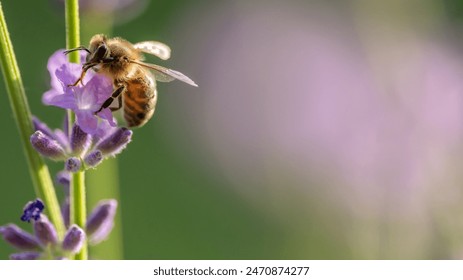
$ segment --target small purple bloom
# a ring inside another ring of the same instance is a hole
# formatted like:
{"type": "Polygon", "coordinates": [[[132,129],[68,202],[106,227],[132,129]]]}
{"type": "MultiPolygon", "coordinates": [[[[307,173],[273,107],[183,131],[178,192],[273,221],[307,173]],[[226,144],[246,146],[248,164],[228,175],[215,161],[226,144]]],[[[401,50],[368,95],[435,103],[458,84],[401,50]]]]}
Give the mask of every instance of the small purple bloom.
{"type": "Polygon", "coordinates": [[[36,199],[35,201],[29,201],[25,206],[23,209],[23,214],[20,219],[23,221],[31,222],[29,221],[33,218],[36,222],[38,220],[45,207],[43,203],[40,199],[36,199]]]}
{"type": "Polygon", "coordinates": [[[83,243],[85,239],[85,232],[80,228],[76,225],[72,225],[66,233],[63,242],[62,246],[63,250],[73,252],[71,253],[76,253],[80,251],[82,247],[83,243]]]}
{"type": "Polygon", "coordinates": [[[41,248],[40,247],[39,243],[36,238],[27,232],[26,232],[14,224],[8,224],[8,225],[0,227],[0,233],[3,237],[5,241],[6,241],[11,245],[19,249],[24,249],[28,250],[41,248]]]}
{"type": "Polygon", "coordinates": [[[64,50],[59,50],[52,55],[48,62],[48,68],[52,78],[51,83],[52,89],[43,94],[42,102],[47,105],[51,105],[74,111],[76,117],[76,121],[80,128],[87,133],[92,134],[97,133],[99,124],[106,121],[113,126],[117,126],[109,108],[104,109],[95,116],[95,112],[99,110],[104,101],[110,96],[113,90],[112,82],[106,77],[102,75],[96,75],[93,71],[88,71],[83,81],[84,85],[80,84],[70,87],[68,85],[72,84],[80,77],[82,70],[80,65],[68,62],[64,54],[64,50]],[[103,121],[98,121],[98,115],[103,121]]]}

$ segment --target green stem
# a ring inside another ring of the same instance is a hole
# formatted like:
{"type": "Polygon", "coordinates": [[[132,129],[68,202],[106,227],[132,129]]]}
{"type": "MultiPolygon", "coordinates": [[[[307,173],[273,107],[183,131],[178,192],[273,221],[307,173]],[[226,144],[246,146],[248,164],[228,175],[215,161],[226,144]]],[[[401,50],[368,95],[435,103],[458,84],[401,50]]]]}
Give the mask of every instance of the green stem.
{"type": "MultiPolygon", "coordinates": [[[[85,175],[84,171],[80,171],[73,174],[71,188],[72,192],[70,193],[71,197],[71,224],[77,224],[80,228],[85,229],[86,221],[87,220],[86,213],[87,215],[86,206],[86,202],[85,179],[85,175]]],[[[88,253],[87,242],[85,241],[81,251],[75,255],[75,260],[84,260],[88,259],[88,253]]]]}
{"type": "MultiPolygon", "coordinates": [[[[79,15],[79,11],[78,0],[66,0],[65,5],[65,13],[66,35],[66,45],[67,49],[75,48],[80,46],[80,30],[79,15]]],[[[80,59],[79,52],[72,52],[68,55],[69,57],[69,62],[80,63],[80,59]]]]}
{"type": "Polygon", "coordinates": [[[1,3],[0,1],[0,54],[1,66],[11,107],[13,111],[15,121],[19,131],[21,141],[26,157],[34,188],[36,195],[44,200],[50,219],[57,229],[58,235],[62,238],[64,235],[65,228],[58,201],[48,169],[40,155],[34,150],[30,144],[29,139],[33,131],[33,127],[31,114],[17,63],[4,16],[1,3]]]}
{"type": "MultiPolygon", "coordinates": [[[[70,216],[71,224],[75,224],[85,230],[86,220],[86,202],[85,179],[85,175],[84,171],[80,171],[73,174],[71,182],[70,203],[70,216]]],[[[66,45],[67,49],[75,48],[80,46],[80,33],[78,0],[66,0],[65,5],[66,41],[66,45]]],[[[85,242],[80,252],[75,255],[75,259],[80,260],[84,260],[88,259],[88,253],[87,242],[85,242]]],[[[75,63],[80,63],[80,59],[79,52],[73,52],[69,54],[69,61],[75,63]]],[[[68,111],[69,130],[71,128],[74,121],[74,115],[68,111]]]]}

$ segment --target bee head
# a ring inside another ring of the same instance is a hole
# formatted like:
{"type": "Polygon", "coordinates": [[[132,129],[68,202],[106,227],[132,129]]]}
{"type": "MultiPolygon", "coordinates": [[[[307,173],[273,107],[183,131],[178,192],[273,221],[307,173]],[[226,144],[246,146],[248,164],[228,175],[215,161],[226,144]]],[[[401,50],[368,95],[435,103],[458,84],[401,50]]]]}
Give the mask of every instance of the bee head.
{"type": "Polygon", "coordinates": [[[110,51],[106,43],[107,38],[103,35],[101,34],[97,34],[92,37],[90,41],[90,45],[89,47],[90,53],[87,55],[86,60],[87,63],[99,63],[110,58],[110,51]]]}

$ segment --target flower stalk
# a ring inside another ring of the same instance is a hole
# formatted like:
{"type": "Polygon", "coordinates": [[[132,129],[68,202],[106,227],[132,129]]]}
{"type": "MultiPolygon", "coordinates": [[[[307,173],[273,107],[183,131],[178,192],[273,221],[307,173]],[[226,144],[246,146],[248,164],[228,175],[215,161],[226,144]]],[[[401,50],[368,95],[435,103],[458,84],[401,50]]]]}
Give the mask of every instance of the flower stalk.
{"type": "Polygon", "coordinates": [[[24,88],[8,31],[1,3],[0,1],[0,59],[2,71],[15,121],[18,128],[22,145],[25,153],[35,192],[38,197],[42,198],[47,206],[47,210],[51,220],[54,224],[59,236],[63,238],[65,230],[64,223],[61,214],[59,205],[50,175],[48,169],[43,160],[30,144],[29,139],[30,135],[34,132],[33,129],[32,119],[24,88]]]}
{"type": "MultiPolygon", "coordinates": [[[[85,228],[86,218],[86,203],[85,180],[85,175],[84,171],[79,171],[72,174],[70,197],[71,195],[71,206],[70,210],[71,218],[71,224],[75,224],[81,228],[85,228]]],[[[66,44],[66,48],[69,49],[75,48],[80,46],[80,34],[79,9],[78,0],[66,0],[65,5],[66,44]]],[[[80,260],[86,260],[88,256],[87,242],[85,240],[82,249],[75,255],[75,259],[80,260]]],[[[69,55],[69,61],[75,63],[80,63],[80,59],[79,52],[71,52],[69,55]]],[[[68,109],[68,125],[69,131],[66,133],[71,134],[72,123],[74,123],[74,114],[68,109]]]]}

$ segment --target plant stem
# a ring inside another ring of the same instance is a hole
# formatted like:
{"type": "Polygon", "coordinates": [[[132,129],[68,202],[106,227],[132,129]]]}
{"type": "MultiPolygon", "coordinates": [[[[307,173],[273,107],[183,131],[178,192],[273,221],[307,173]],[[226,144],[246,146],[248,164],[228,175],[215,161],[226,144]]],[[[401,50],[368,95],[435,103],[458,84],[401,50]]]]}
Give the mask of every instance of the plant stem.
{"type": "MultiPolygon", "coordinates": [[[[86,200],[85,179],[85,175],[84,171],[80,171],[73,174],[72,179],[72,193],[70,193],[71,197],[71,224],[76,224],[81,228],[85,230],[86,220],[87,220],[86,213],[87,215],[86,206],[86,200]]],[[[87,242],[84,240],[84,244],[80,252],[75,255],[75,260],[84,260],[88,259],[88,253],[87,242]]]]}
{"type": "MultiPolygon", "coordinates": [[[[85,230],[86,222],[86,202],[85,179],[85,175],[84,171],[80,171],[73,174],[71,182],[70,203],[70,216],[71,224],[75,224],[85,230]]],[[[80,46],[80,33],[78,0],[66,0],[65,5],[66,41],[66,45],[67,49],[75,48],[80,46]]],[[[87,242],[85,241],[81,251],[75,255],[75,259],[80,260],[84,260],[88,259],[88,253],[87,242]]],[[[73,52],[69,54],[69,61],[75,63],[80,63],[80,59],[79,52],[73,52]]],[[[68,112],[69,130],[71,130],[74,120],[74,116],[69,110],[68,112]]]]}
{"type": "Polygon", "coordinates": [[[50,219],[55,226],[59,236],[64,237],[65,228],[59,205],[48,168],[41,157],[33,148],[29,141],[30,136],[33,132],[33,127],[31,114],[17,63],[4,16],[1,3],[0,1],[0,54],[1,66],[11,107],[13,111],[15,121],[19,131],[21,141],[26,157],[34,188],[36,195],[44,200],[50,219]]]}

